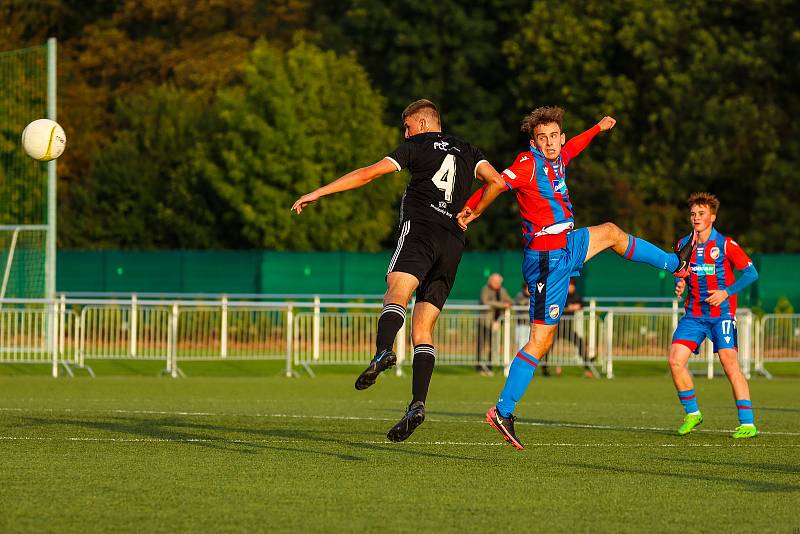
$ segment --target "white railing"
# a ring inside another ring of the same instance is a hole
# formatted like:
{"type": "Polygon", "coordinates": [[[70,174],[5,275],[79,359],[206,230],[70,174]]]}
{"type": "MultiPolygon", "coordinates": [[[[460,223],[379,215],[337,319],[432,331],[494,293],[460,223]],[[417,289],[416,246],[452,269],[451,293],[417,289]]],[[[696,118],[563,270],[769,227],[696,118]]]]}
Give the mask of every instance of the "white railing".
{"type": "MultiPolygon", "coordinates": [[[[100,359],[163,360],[165,372],[178,377],[181,373],[179,365],[183,361],[284,360],[288,376],[299,366],[311,371],[312,366],[338,364],[365,365],[374,353],[375,332],[382,305],[378,303],[330,302],[317,298],[303,302],[239,301],[224,297],[214,300],[165,300],[140,298],[132,294],[128,299],[60,299],[55,301],[10,299],[0,300],[0,362],[50,363],[57,375],[59,364],[71,373],[70,367],[86,367],[87,361],[100,359]]],[[[575,365],[601,369],[607,377],[614,377],[614,361],[666,360],[672,334],[682,313],[675,303],[670,307],[600,307],[592,299],[588,307],[575,315],[562,317],[555,343],[548,356],[548,363],[555,366],[575,365]]],[[[513,355],[527,340],[529,330],[527,311],[524,307],[507,310],[498,322],[485,321],[486,306],[447,304],[439,319],[434,334],[438,365],[490,366],[507,369],[513,355]]],[[[800,316],[767,316],[755,325],[749,310],[738,311],[740,359],[747,374],[752,360],[760,371],[764,361],[800,361],[800,316]]],[[[412,350],[411,325],[412,309],[407,324],[397,337],[398,372],[410,363],[412,350]]],[[[709,376],[714,374],[714,359],[709,346],[693,361],[707,369],[709,376]]]]}
{"type": "Polygon", "coordinates": [[[0,310],[0,363],[51,364],[53,377],[58,375],[58,365],[64,365],[68,374],[72,374],[69,365],[78,365],[78,321],[74,311],[65,309],[63,301],[46,302],[38,301],[27,307],[5,306],[0,310]]]}
{"type": "Polygon", "coordinates": [[[765,367],[765,363],[792,362],[800,362],[800,314],[766,314],[756,323],[757,341],[755,346],[754,365],[756,371],[767,376],[771,376],[765,367]]]}

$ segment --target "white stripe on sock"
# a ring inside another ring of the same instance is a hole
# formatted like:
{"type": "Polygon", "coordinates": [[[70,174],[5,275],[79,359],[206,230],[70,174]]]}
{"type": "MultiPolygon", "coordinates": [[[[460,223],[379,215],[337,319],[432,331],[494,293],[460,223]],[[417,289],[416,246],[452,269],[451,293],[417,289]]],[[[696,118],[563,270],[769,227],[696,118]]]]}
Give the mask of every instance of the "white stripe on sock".
{"type": "Polygon", "coordinates": [[[406,315],[406,310],[402,306],[395,304],[389,304],[384,307],[381,316],[388,313],[394,313],[400,315],[405,321],[406,315]]]}

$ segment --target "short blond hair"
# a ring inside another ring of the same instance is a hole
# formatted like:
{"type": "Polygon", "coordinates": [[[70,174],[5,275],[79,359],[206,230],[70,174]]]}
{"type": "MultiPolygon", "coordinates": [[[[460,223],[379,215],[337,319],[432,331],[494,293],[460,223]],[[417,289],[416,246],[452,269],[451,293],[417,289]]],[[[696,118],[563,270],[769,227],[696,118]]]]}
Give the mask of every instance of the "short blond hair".
{"type": "Polygon", "coordinates": [[[437,124],[441,126],[441,118],[438,109],[434,103],[426,99],[420,99],[408,105],[402,113],[402,122],[405,123],[405,120],[409,117],[420,113],[424,113],[429,117],[434,120],[437,124]]]}

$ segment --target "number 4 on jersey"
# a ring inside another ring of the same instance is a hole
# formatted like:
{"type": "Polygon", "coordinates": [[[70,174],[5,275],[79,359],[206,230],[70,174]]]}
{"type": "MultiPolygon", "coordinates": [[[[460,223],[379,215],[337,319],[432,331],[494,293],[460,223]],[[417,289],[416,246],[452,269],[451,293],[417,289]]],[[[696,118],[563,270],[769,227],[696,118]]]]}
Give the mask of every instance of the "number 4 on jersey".
{"type": "Polygon", "coordinates": [[[451,154],[447,154],[444,159],[441,166],[432,178],[434,185],[440,190],[444,192],[445,199],[448,203],[452,202],[452,194],[455,181],[456,170],[455,161],[455,156],[451,154]]]}

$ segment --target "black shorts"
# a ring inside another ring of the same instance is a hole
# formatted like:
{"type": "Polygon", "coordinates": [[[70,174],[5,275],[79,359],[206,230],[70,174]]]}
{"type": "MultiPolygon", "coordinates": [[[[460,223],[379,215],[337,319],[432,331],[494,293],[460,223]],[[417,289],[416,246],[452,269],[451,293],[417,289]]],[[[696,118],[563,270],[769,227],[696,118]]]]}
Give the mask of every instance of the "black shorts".
{"type": "Polygon", "coordinates": [[[451,291],[464,248],[464,243],[460,238],[441,226],[432,223],[405,221],[401,227],[401,231],[397,246],[386,273],[403,272],[414,276],[421,282],[416,292],[418,302],[428,302],[441,310],[451,291]]]}

